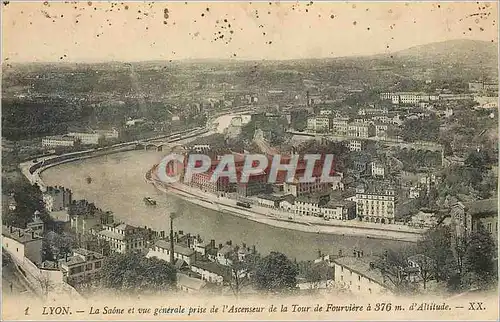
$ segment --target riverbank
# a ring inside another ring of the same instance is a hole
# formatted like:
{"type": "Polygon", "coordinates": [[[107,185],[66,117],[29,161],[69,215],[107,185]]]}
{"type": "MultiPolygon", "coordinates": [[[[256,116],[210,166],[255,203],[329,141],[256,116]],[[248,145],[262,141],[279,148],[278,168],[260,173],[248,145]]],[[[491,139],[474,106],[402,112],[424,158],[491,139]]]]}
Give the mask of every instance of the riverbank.
{"type": "Polygon", "coordinates": [[[225,198],[219,198],[181,184],[170,184],[166,186],[158,181],[151,174],[149,170],[145,175],[145,181],[164,193],[176,195],[184,200],[204,208],[221,212],[242,218],[271,226],[304,232],[312,233],[364,237],[368,239],[377,239],[408,242],[417,242],[425,231],[421,229],[412,229],[409,227],[397,225],[384,225],[381,227],[374,224],[354,221],[354,220],[336,223],[332,222],[321,222],[322,218],[295,216],[293,214],[281,213],[262,207],[256,206],[252,206],[251,210],[236,206],[236,201],[225,198]]]}

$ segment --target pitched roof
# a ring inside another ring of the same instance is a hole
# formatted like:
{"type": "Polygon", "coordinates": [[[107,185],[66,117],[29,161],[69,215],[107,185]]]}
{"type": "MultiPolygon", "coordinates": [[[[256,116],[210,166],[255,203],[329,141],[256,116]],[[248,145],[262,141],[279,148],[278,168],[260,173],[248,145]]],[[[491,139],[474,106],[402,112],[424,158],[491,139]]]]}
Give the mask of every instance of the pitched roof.
{"type": "Polygon", "coordinates": [[[177,273],[177,285],[183,286],[188,288],[190,289],[199,290],[205,286],[206,282],[202,280],[193,278],[186,275],[185,274],[177,273]]]}
{"type": "Polygon", "coordinates": [[[484,200],[478,200],[473,202],[465,203],[464,204],[467,210],[467,213],[474,216],[475,215],[483,215],[490,214],[498,216],[498,199],[486,199],[484,200]]]}
{"type": "Polygon", "coordinates": [[[359,274],[386,288],[391,289],[394,287],[394,284],[390,282],[390,280],[384,277],[379,268],[372,268],[370,263],[375,263],[380,258],[376,256],[372,256],[356,257],[351,256],[349,257],[342,257],[333,259],[332,261],[339,265],[343,266],[359,274]]]}
{"type": "Polygon", "coordinates": [[[2,225],[2,235],[15,240],[19,242],[24,244],[33,241],[43,239],[42,237],[35,233],[34,234],[30,231],[15,227],[11,227],[2,225]]]}
{"type": "MultiPolygon", "coordinates": [[[[190,248],[177,244],[174,244],[174,253],[177,253],[186,256],[191,256],[196,252],[190,248]]],[[[159,240],[155,242],[155,246],[156,246],[163,249],[170,249],[170,242],[166,240],[159,240]]]]}
{"type": "Polygon", "coordinates": [[[231,274],[229,268],[210,261],[198,261],[191,265],[193,267],[199,268],[204,270],[218,275],[223,277],[224,281],[230,278],[231,274]]]}
{"type": "Polygon", "coordinates": [[[234,248],[233,246],[229,245],[225,245],[220,249],[219,248],[218,253],[222,254],[226,254],[232,252],[234,248]]]}

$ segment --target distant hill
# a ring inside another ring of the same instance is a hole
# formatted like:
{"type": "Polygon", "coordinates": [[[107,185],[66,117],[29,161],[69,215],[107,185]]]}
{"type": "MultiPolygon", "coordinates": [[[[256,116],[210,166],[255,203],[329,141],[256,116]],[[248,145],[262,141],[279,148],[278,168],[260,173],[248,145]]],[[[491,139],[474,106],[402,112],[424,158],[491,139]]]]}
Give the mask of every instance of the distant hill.
{"type": "Polygon", "coordinates": [[[413,60],[430,63],[469,65],[480,65],[484,67],[488,66],[497,69],[498,59],[498,44],[485,41],[460,39],[462,40],[453,40],[428,44],[413,47],[394,53],[393,58],[400,59],[413,60]]]}

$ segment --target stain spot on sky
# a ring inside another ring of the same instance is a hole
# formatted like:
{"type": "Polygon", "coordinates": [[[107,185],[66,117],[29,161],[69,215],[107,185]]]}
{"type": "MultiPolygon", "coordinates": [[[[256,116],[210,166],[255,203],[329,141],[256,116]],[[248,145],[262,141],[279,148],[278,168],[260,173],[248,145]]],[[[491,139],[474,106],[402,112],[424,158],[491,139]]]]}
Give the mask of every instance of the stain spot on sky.
{"type": "Polygon", "coordinates": [[[9,1],[3,1],[3,4],[6,6],[11,2],[9,1]]]}
{"type": "Polygon", "coordinates": [[[357,21],[354,21],[353,24],[355,27],[357,25],[357,21]]]}
{"type": "Polygon", "coordinates": [[[336,18],[335,17],[333,14],[329,17],[332,19],[336,18]]]}

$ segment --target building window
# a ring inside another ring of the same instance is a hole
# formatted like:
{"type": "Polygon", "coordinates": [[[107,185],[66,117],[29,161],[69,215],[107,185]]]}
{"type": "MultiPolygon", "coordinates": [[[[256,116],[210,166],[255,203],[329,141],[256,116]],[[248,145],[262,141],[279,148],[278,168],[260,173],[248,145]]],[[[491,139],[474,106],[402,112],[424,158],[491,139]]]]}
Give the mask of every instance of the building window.
{"type": "Polygon", "coordinates": [[[358,281],[361,281],[361,276],[358,276],[358,281]]]}
{"type": "Polygon", "coordinates": [[[86,265],[86,270],[92,270],[92,263],[90,263],[86,265]]]}
{"type": "Polygon", "coordinates": [[[372,289],[370,287],[368,290],[370,294],[372,293],[372,289]]]}
{"type": "Polygon", "coordinates": [[[101,262],[96,262],[95,264],[95,268],[98,269],[101,267],[101,262]]]}
{"type": "Polygon", "coordinates": [[[343,281],[343,275],[341,275],[341,281],[343,281]]]}
{"type": "Polygon", "coordinates": [[[341,272],[343,272],[344,268],[343,270],[343,266],[341,266],[341,272]]]}
{"type": "Polygon", "coordinates": [[[488,223],[487,225],[487,229],[489,233],[492,233],[492,223],[488,223]]]}
{"type": "Polygon", "coordinates": [[[358,284],[357,288],[359,292],[360,290],[360,286],[358,284]]]}

